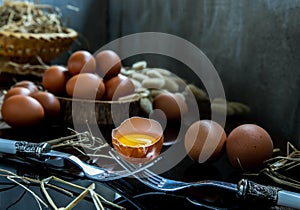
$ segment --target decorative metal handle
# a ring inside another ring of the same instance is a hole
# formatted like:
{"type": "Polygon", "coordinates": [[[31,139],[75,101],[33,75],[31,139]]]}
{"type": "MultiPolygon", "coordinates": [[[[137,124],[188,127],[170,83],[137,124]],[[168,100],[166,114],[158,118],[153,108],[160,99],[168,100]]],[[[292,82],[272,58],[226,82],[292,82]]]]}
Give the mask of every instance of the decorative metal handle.
{"type": "Polygon", "coordinates": [[[244,179],[242,179],[238,184],[238,195],[243,198],[247,199],[256,200],[262,200],[266,202],[268,202],[273,205],[277,205],[294,208],[296,209],[300,209],[300,195],[299,193],[287,191],[276,187],[263,185],[244,179]]]}
{"type": "Polygon", "coordinates": [[[27,155],[41,157],[39,156],[43,153],[48,152],[51,150],[51,146],[47,143],[43,142],[44,143],[32,143],[24,141],[18,141],[20,142],[16,142],[15,145],[17,153],[19,153],[27,155]]]}
{"type": "Polygon", "coordinates": [[[34,143],[23,141],[17,141],[5,139],[0,139],[0,153],[13,154],[20,154],[28,156],[40,157],[41,154],[47,152],[49,152],[51,149],[51,145],[47,143],[43,142],[44,143],[34,143]]]}
{"type": "Polygon", "coordinates": [[[280,189],[275,187],[262,185],[246,179],[242,179],[238,184],[238,195],[243,198],[245,199],[256,200],[263,200],[271,203],[276,204],[278,199],[278,192],[280,189]]]}

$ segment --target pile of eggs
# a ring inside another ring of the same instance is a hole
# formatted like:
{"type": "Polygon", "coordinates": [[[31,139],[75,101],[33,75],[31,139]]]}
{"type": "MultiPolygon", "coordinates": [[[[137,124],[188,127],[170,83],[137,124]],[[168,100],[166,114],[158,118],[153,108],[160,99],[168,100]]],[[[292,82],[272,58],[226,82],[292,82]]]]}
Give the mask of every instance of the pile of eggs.
{"type": "Polygon", "coordinates": [[[105,101],[118,100],[120,97],[132,94],[134,92],[135,88],[130,79],[120,73],[122,66],[120,57],[113,51],[109,50],[104,50],[93,56],[89,51],[80,50],[73,53],[68,59],[66,67],[55,65],[48,68],[43,75],[42,82],[44,88],[50,92],[57,96],[66,96],[74,98],[92,100],[101,100],[105,101]]]}
{"type": "Polygon", "coordinates": [[[48,120],[54,119],[59,116],[60,112],[60,103],[56,96],[51,93],[44,91],[40,91],[34,83],[30,81],[20,81],[13,86],[5,95],[2,106],[1,111],[2,117],[5,122],[11,126],[16,127],[26,127],[36,125],[43,121],[44,119],[48,120]]]}
{"type": "Polygon", "coordinates": [[[38,125],[44,120],[55,119],[60,115],[61,107],[58,97],[67,97],[88,100],[101,100],[108,101],[117,100],[121,97],[132,94],[135,90],[133,83],[127,76],[120,74],[122,66],[120,57],[114,51],[108,50],[101,51],[95,57],[89,51],[79,50],[70,55],[67,62],[67,66],[57,65],[53,65],[47,68],[44,73],[42,79],[42,87],[38,88],[32,81],[21,81],[15,84],[5,95],[1,111],[3,120],[9,125],[13,127],[28,127],[38,125]]]}
{"type": "Polygon", "coordinates": [[[201,120],[192,124],[188,129],[185,135],[184,145],[188,155],[191,159],[201,164],[214,161],[219,157],[224,149],[225,149],[229,161],[233,167],[245,170],[251,170],[261,166],[263,162],[271,157],[273,153],[273,142],[266,130],[259,126],[254,124],[243,124],[234,128],[227,136],[221,125],[216,122],[209,120],[201,120]]]}

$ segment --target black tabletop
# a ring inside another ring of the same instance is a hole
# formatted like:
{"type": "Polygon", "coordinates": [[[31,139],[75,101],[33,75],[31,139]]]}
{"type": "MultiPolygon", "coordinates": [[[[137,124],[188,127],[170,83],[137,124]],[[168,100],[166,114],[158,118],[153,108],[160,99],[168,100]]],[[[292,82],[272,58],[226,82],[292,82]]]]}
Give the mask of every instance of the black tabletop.
{"type": "MultiPolygon", "coordinates": [[[[69,173],[64,169],[55,169],[38,164],[26,163],[5,157],[0,159],[0,169],[8,170],[20,176],[24,176],[36,179],[41,180],[50,176],[55,176],[79,185],[86,187],[92,183],[96,183],[96,191],[109,200],[128,209],[163,209],[167,208],[180,209],[186,208],[191,209],[252,209],[257,207],[267,209],[276,208],[260,203],[251,203],[238,199],[236,195],[226,192],[209,188],[205,188],[201,190],[188,190],[177,192],[166,193],[153,190],[147,187],[134,178],[128,177],[106,182],[97,182],[69,173]]],[[[242,173],[236,169],[232,168],[225,154],[216,161],[212,163],[201,165],[194,162],[187,156],[174,167],[160,175],[169,178],[186,181],[196,181],[208,179],[226,181],[236,183],[243,177],[242,173]]],[[[31,209],[39,209],[37,202],[32,194],[21,186],[9,180],[4,175],[0,179],[0,203],[1,209],[14,209],[12,210],[24,209],[25,206],[31,209]]],[[[2,122],[2,129],[0,129],[0,137],[8,139],[21,140],[40,142],[60,137],[69,135],[70,131],[67,127],[61,126],[53,126],[49,125],[30,129],[14,129],[7,127],[2,122]]],[[[66,194],[52,190],[51,192],[57,206],[66,206],[73,198],[66,194]]],[[[76,209],[95,209],[92,199],[87,197],[73,208],[76,209]]],[[[45,196],[41,190],[40,185],[35,183],[25,185],[31,190],[37,194],[41,199],[45,200],[45,196]]],[[[75,195],[80,194],[81,191],[71,189],[75,195]]],[[[52,209],[46,207],[42,205],[42,209],[52,209]]],[[[171,146],[163,146],[165,150],[171,146]]],[[[265,181],[258,180],[260,183],[265,181]]]]}

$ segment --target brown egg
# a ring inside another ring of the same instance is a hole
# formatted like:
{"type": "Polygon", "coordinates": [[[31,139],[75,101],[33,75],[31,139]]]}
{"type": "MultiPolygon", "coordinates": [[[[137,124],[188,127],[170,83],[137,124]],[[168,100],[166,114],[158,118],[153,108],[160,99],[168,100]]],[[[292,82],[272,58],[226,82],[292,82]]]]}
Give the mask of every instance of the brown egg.
{"type": "Polygon", "coordinates": [[[29,96],[19,95],[14,95],[5,100],[2,106],[2,110],[1,111],[3,119],[7,124],[13,127],[27,127],[39,124],[42,121],[44,117],[44,110],[41,104],[35,99],[29,96]]]}
{"type": "Polygon", "coordinates": [[[51,66],[44,72],[42,80],[42,83],[45,89],[57,96],[61,96],[65,94],[65,86],[67,82],[70,77],[69,71],[64,67],[62,66],[51,66]]]}
{"type": "Polygon", "coordinates": [[[37,86],[31,81],[25,80],[23,80],[18,82],[12,87],[23,87],[29,89],[31,93],[37,92],[39,91],[37,86]]]}
{"type": "Polygon", "coordinates": [[[272,156],[273,150],[273,143],[271,138],[269,134],[262,128],[254,124],[245,124],[239,126],[232,130],[227,139],[226,148],[227,155],[230,162],[234,167],[242,169],[254,169],[262,164],[266,160],[272,156]]]}
{"type": "Polygon", "coordinates": [[[120,57],[113,51],[111,50],[106,50],[99,52],[95,57],[96,59],[97,73],[106,80],[107,80],[116,76],[119,74],[122,66],[120,57]]]}
{"type": "Polygon", "coordinates": [[[187,111],[188,110],[187,105],[183,97],[183,96],[177,94],[169,93],[162,93],[155,97],[153,101],[153,109],[159,109],[164,112],[165,115],[168,120],[176,120],[180,119],[182,115],[184,115],[187,111]]]}
{"type": "Polygon", "coordinates": [[[117,100],[121,97],[134,93],[135,89],[134,85],[131,80],[127,77],[121,74],[117,76],[112,78],[105,82],[105,86],[106,90],[104,97],[104,100],[112,101],[113,100],[117,100]]]}
{"type": "Polygon", "coordinates": [[[81,73],[95,73],[96,69],[96,63],[95,59],[91,53],[87,51],[83,50],[79,50],[79,51],[74,52],[69,58],[67,62],[67,67],[71,75],[75,75],[81,73]]]}
{"type": "Polygon", "coordinates": [[[69,96],[76,98],[83,99],[95,100],[99,100],[101,99],[105,92],[105,86],[102,79],[98,75],[90,73],[82,73],[72,77],[67,83],[66,86],[66,91],[69,96]]]}
{"type": "Polygon", "coordinates": [[[185,135],[185,139],[184,143],[186,151],[191,159],[197,162],[202,163],[208,162],[216,160],[220,156],[225,144],[226,138],[226,134],[222,126],[217,123],[217,122],[209,120],[202,120],[194,123],[189,127],[185,135]]]}
{"type": "Polygon", "coordinates": [[[31,91],[28,89],[24,87],[14,87],[9,90],[8,91],[5,95],[4,100],[5,100],[14,95],[27,95],[27,96],[31,94],[31,91]]]}
{"type": "Polygon", "coordinates": [[[50,118],[55,118],[59,116],[60,114],[60,103],[58,99],[53,94],[49,92],[44,92],[40,91],[31,95],[31,96],[35,99],[43,106],[45,114],[45,117],[50,118]]]}
{"type": "Polygon", "coordinates": [[[163,145],[164,138],[163,134],[163,130],[161,126],[157,121],[150,119],[138,117],[134,117],[127,119],[117,128],[113,129],[112,134],[112,143],[115,149],[122,157],[131,162],[136,163],[143,163],[151,160],[155,158],[159,155],[163,145]]]}

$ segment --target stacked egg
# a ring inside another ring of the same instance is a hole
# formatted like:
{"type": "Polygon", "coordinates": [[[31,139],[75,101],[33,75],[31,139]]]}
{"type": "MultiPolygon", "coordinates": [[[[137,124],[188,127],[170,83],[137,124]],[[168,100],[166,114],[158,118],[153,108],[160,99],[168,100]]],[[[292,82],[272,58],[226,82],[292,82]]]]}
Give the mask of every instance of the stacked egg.
{"type": "Polygon", "coordinates": [[[66,67],[62,66],[51,66],[44,72],[42,84],[43,83],[44,88],[58,96],[63,96],[67,95],[68,97],[91,100],[102,100],[106,101],[117,100],[121,97],[134,93],[134,84],[126,76],[119,74],[122,66],[120,57],[113,51],[109,50],[100,51],[95,57],[88,51],[81,50],[73,53],[69,58],[66,67]]]}
{"type": "Polygon", "coordinates": [[[44,119],[48,120],[57,118],[60,114],[61,110],[61,105],[58,97],[76,98],[86,100],[95,100],[108,101],[117,100],[121,97],[129,95],[135,91],[135,87],[130,79],[120,73],[122,66],[120,57],[114,51],[108,50],[104,50],[93,56],[90,52],[83,50],[79,50],[70,55],[66,66],[60,65],[53,65],[48,67],[45,71],[42,78],[42,87],[38,88],[32,81],[21,81],[14,85],[5,95],[1,111],[3,119],[6,123],[13,127],[26,127],[40,124],[44,119]]]}

